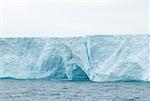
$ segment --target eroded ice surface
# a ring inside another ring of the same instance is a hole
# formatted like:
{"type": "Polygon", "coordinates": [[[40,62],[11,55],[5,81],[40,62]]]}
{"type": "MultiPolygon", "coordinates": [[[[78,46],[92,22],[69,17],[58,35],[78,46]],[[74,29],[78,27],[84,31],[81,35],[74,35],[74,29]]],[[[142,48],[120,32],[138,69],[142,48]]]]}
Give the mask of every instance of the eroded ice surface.
{"type": "Polygon", "coordinates": [[[146,80],[144,81],[150,80],[150,68],[149,61],[150,57],[149,52],[150,52],[149,45],[149,39],[148,35],[134,35],[126,36],[128,35],[124,36],[97,36],[89,37],[89,44],[90,58],[92,70],[91,75],[94,77],[90,78],[95,81],[110,81],[123,80],[127,81],[138,80],[146,80]]]}
{"type": "Polygon", "coordinates": [[[28,79],[54,79],[77,80],[82,80],[103,81],[120,81],[118,80],[126,81],[130,81],[134,80],[141,81],[150,81],[150,67],[149,63],[150,57],[149,53],[150,51],[149,39],[149,35],[131,35],[115,36],[111,35],[107,36],[103,35],[97,36],[78,37],[66,38],[0,38],[0,78],[5,78],[28,79]]]}

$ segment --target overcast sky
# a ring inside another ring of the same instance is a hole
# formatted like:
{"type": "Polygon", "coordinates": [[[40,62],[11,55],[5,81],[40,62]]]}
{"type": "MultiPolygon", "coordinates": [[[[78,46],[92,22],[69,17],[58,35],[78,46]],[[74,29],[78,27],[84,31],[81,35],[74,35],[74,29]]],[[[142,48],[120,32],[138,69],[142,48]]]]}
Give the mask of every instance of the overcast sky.
{"type": "Polygon", "coordinates": [[[12,36],[24,36],[28,37],[33,36],[74,36],[92,34],[147,34],[148,32],[148,0],[0,0],[0,36],[7,36],[5,37],[12,36]]]}

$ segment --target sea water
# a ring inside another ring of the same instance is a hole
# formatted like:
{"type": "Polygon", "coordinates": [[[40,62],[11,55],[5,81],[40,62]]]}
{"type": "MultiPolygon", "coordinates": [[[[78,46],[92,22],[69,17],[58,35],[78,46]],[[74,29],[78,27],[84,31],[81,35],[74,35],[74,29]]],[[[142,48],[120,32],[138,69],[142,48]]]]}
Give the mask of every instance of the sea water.
{"type": "Polygon", "coordinates": [[[0,80],[0,101],[150,101],[150,83],[146,82],[107,82],[99,83],[87,81],[59,81],[39,80],[19,80],[3,79],[5,80],[0,80]]]}

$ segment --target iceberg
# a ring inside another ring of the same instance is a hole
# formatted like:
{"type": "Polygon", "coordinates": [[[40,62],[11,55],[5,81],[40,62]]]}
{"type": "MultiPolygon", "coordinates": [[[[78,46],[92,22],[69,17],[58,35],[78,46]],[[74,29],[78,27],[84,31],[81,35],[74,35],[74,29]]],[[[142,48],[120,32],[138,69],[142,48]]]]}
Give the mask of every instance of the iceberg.
{"type": "Polygon", "coordinates": [[[96,81],[150,81],[150,56],[149,35],[124,35],[120,36],[95,36],[89,37],[89,42],[88,48],[90,52],[90,63],[92,68],[91,71],[91,76],[92,76],[91,80],[96,81]]]}
{"type": "Polygon", "coordinates": [[[39,79],[60,80],[88,80],[100,82],[109,81],[150,81],[150,36],[148,35],[97,35],[93,36],[76,37],[56,38],[0,38],[0,78],[28,79],[39,79]]]}

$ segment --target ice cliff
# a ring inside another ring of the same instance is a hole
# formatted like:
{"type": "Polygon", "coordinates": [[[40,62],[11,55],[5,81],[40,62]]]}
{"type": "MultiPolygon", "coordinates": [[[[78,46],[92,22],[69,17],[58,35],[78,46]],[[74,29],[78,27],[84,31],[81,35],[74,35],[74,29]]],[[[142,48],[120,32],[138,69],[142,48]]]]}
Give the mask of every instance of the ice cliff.
{"type": "Polygon", "coordinates": [[[96,36],[92,36],[64,38],[0,38],[0,78],[4,78],[27,79],[48,79],[69,80],[88,80],[101,82],[104,81],[150,81],[150,35],[98,35],[96,36]]]}

